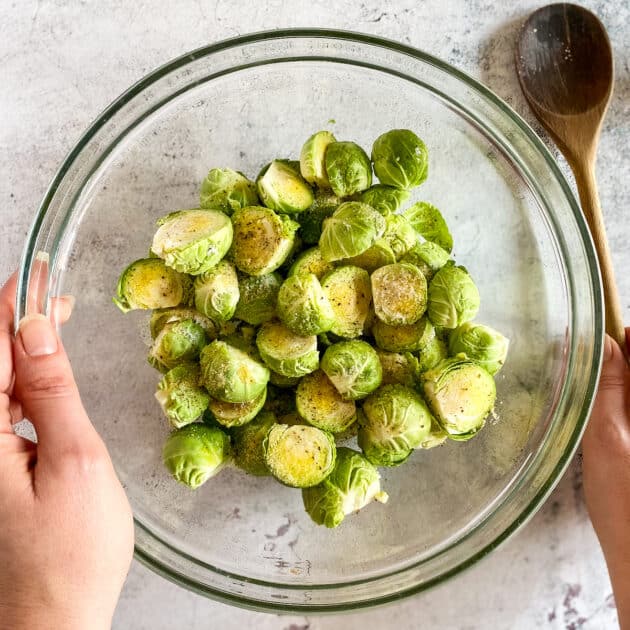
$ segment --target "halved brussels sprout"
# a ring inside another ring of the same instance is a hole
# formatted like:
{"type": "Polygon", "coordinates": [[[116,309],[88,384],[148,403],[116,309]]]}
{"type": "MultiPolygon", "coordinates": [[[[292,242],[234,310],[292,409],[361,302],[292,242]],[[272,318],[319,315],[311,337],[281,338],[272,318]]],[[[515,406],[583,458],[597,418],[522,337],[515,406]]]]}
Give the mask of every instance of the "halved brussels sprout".
{"type": "Polygon", "coordinates": [[[336,142],[336,139],[331,132],[324,130],[315,133],[306,141],[301,150],[300,157],[300,169],[302,177],[311,184],[316,185],[322,188],[328,188],[330,184],[326,173],[324,156],[327,148],[331,143],[336,142]]]}
{"type": "Polygon", "coordinates": [[[385,217],[386,225],[383,238],[390,246],[397,260],[399,260],[411,249],[417,244],[418,238],[417,234],[413,227],[404,216],[397,214],[393,214],[385,217]]]}
{"type": "Polygon", "coordinates": [[[336,454],[336,447],[333,435],[312,426],[276,424],[269,431],[263,442],[263,448],[266,465],[274,477],[286,485],[301,488],[317,485],[330,474],[334,466],[336,454]]]}
{"type": "Polygon", "coordinates": [[[294,333],[288,328],[279,322],[269,322],[262,325],[257,334],[256,343],[261,357],[268,367],[275,372],[286,377],[299,377],[314,371],[319,365],[319,353],[317,347],[317,339],[315,335],[301,336],[294,333]]]}
{"type": "Polygon", "coordinates": [[[345,398],[354,400],[363,398],[379,387],[382,380],[382,368],[376,352],[367,342],[359,340],[353,340],[336,343],[326,349],[321,362],[321,368],[341,395],[345,398]]]}
{"type": "Polygon", "coordinates": [[[193,308],[187,307],[174,307],[172,308],[158,309],[153,311],[150,318],[149,323],[151,338],[155,339],[159,333],[166,324],[184,320],[192,320],[203,328],[206,333],[208,340],[213,340],[218,336],[220,331],[219,327],[216,323],[193,308]]]}
{"type": "Polygon", "coordinates": [[[454,328],[476,317],[480,304],[480,297],[478,289],[467,271],[463,268],[448,263],[438,271],[429,284],[428,293],[427,315],[434,325],[449,328],[454,328]]]}
{"type": "Polygon", "coordinates": [[[409,199],[410,193],[406,190],[381,184],[376,184],[361,193],[359,197],[359,201],[368,204],[384,216],[393,214],[409,199]]]}
{"type": "Polygon", "coordinates": [[[267,208],[256,206],[251,206],[236,211],[232,217],[234,232],[232,250],[232,254],[235,265],[242,271],[250,275],[258,276],[270,273],[280,267],[287,258],[292,249],[298,224],[284,215],[279,215],[267,208]]]}
{"type": "Polygon", "coordinates": [[[252,400],[247,402],[235,403],[226,402],[215,399],[209,399],[208,410],[216,422],[220,425],[227,428],[238,427],[246,424],[252,420],[261,410],[265,404],[267,393],[266,387],[257,397],[252,400]]]}
{"type": "Polygon", "coordinates": [[[439,424],[436,419],[432,415],[431,430],[427,437],[423,439],[419,447],[420,448],[426,450],[439,446],[445,443],[449,436],[439,424]]]}
{"type": "Polygon", "coordinates": [[[281,388],[288,388],[295,387],[299,382],[301,377],[294,377],[286,376],[270,370],[270,379],[269,381],[271,384],[281,388]]]}
{"type": "Polygon", "coordinates": [[[401,261],[416,266],[425,276],[428,282],[433,278],[434,274],[448,262],[450,258],[450,254],[436,244],[428,241],[422,243],[418,243],[406,253],[401,259],[401,261]]]}
{"type": "Polygon", "coordinates": [[[358,202],[346,202],[341,204],[333,214],[324,221],[322,234],[319,243],[323,259],[332,262],[359,255],[367,250],[382,236],[385,229],[385,220],[376,210],[365,204],[358,202]]]}
{"type": "Polygon", "coordinates": [[[325,156],[325,169],[332,191],[339,197],[347,197],[368,189],[372,183],[372,166],[369,158],[363,149],[354,142],[332,142],[326,147],[325,156]]]}
{"type": "Polygon", "coordinates": [[[364,252],[356,256],[342,260],[340,264],[344,265],[349,264],[364,269],[370,273],[382,266],[395,263],[396,257],[388,242],[385,238],[381,237],[375,241],[373,245],[364,252]]]}
{"type": "Polygon", "coordinates": [[[217,428],[210,427],[199,423],[195,423],[183,427],[171,433],[166,442],[163,449],[163,463],[177,481],[195,489],[204,484],[207,480],[215,475],[229,462],[231,454],[230,440],[227,434],[217,428]]]}
{"type": "Polygon", "coordinates": [[[282,282],[281,276],[276,273],[270,273],[257,276],[244,276],[239,279],[239,300],[235,310],[234,317],[255,326],[274,318],[278,292],[282,282]]]}
{"type": "Polygon", "coordinates": [[[323,277],[321,282],[322,288],[332,307],[334,314],[334,322],[330,331],[336,335],[347,338],[353,338],[359,336],[363,333],[370,311],[371,297],[371,287],[369,275],[365,270],[354,266],[345,266],[336,269],[323,277]]]}
{"type": "Polygon", "coordinates": [[[492,375],[496,374],[504,364],[508,352],[509,340],[499,332],[489,326],[467,322],[452,331],[449,338],[449,351],[451,355],[464,354],[470,359],[479,364],[492,375]]]}
{"type": "Polygon", "coordinates": [[[330,191],[320,190],[316,190],[313,204],[307,210],[296,215],[296,219],[300,225],[300,234],[304,242],[308,244],[316,244],[319,242],[322,232],[324,220],[332,215],[341,203],[340,199],[334,195],[330,191]]]}
{"type": "Polygon", "coordinates": [[[376,350],[382,369],[382,385],[393,384],[402,384],[412,388],[416,387],[417,383],[418,369],[418,361],[410,352],[399,353],[389,352],[378,349],[376,350]]]}
{"type": "Polygon", "coordinates": [[[158,221],[159,227],[153,238],[152,249],[169,266],[181,272],[196,275],[203,273],[216,265],[227,253],[232,243],[233,233],[232,224],[228,216],[218,210],[190,209],[171,213],[158,221]]]}
{"type": "Polygon", "coordinates": [[[284,281],[279,290],[276,310],[279,317],[286,327],[296,334],[304,336],[315,335],[329,331],[335,322],[335,313],[315,274],[306,274],[290,276],[284,281]]]}
{"type": "Polygon", "coordinates": [[[214,168],[209,171],[201,186],[200,197],[200,207],[206,209],[216,209],[230,215],[236,210],[244,207],[256,205],[260,202],[256,191],[256,185],[240,172],[227,168],[214,168]]]}
{"type": "Polygon", "coordinates": [[[383,350],[391,352],[414,352],[419,350],[426,346],[435,336],[435,329],[425,316],[416,322],[410,325],[394,326],[386,324],[379,319],[375,320],[372,327],[372,331],[377,347],[383,350]]]}
{"type": "Polygon", "coordinates": [[[420,374],[433,368],[444,359],[448,358],[448,350],[445,342],[436,335],[425,345],[418,351],[418,370],[420,374]]]}
{"type": "Polygon", "coordinates": [[[239,291],[238,278],[234,266],[226,260],[222,260],[215,267],[200,275],[196,276],[194,284],[195,306],[198,311],[215,321],[227,321],[233,317],[239,298],[239,291]]]}
{"type": "Polygon", "coordinates": [[[423,387],[426,398],[439,423],[452,439],[469,439],[481,429],[494,406],[496,395],[496,386],[493,378],[484,368],[462,355],[441,361],[435,368],[423,373],[423,387]]]}
{"type": "Polygon", "coordinates": [[[148,360],[151,365],[162,372],[166,372],[180,364],[195,361],[199,356],[207,341],[205,329],[194,321],[189,319],[165,324],[154,340],[149,352],[148,360]]]}
{"type": "Polygon", "coordinates": [[[434,206],[426,202],[421,201],[416,203],[406,210],[402,214],[409,222],[414,227],[415,231],[428,241],[434,243],[439,246],[448,253],[452,252],[453,244],[453,238],[443,217],[439,210],[434,206]]]}
{"type": "Polygon", "coordinates": [[[422,397],[415,390],[400,384],[384,385],[367,398],[363,405],[363,414],[359,419],[358,443],[367,459],[376,466],[395,466],[404,462],[415,448],[419,447],[422,442],[430,433],[432,416],[422,397]]]}
{"type": "Polygon", "coordinates": [[[292,165],[280,160],[274,160],[262,170],[257,180],[257,189],[261,200],[267,207],[282,213],[299,213],[310,207],[314,200],[313,190],[292,165]]]}
{"type": "Polygon", "coordinates": [[[265,463],[263,448],[263,442],[272,426],[276,424],[276,418],[274,413],[267,411],[262,411],[250,422],[243,426],[234,428],[231,433],[233,444],[233,452],[234,464],[239,468],[250,474],[258,476],[267,476],[271,474],[265,463]]]}
{"type": "Polygon", "coordinates": [[[203,383],[212,397],[225,402],[238,403],[251,401],[258,397],[264,390],[269,379],[269,372],[268,368],[252,358],[246,353],[222,341],[216,340],[205,347],[201,353],[200,359],[203,383]]]}
{"type": "Polygon", "coordinates": [[[296,400],[297,410],[301,417],[316,427],[336,434],[346,430],[356,419],[356,406],[354,401],[344,399],[333,384],[322,370],[318,370],[301,379],[296,392],[296,400]]]}
{"type": "Polygon", "coordinates": [[[159,383],[155,397],[172,426],[178,428],[195,422],[203,413],[208,405],[210,397],[200,384],[200,370],[197,364],[192,363],[180,365],[168,371],[159,383]]]}
{"type": "Polygon", "coordinates": [[[397,263],[381,267],[373,272],[371,276],[371,284],[374,309],[377,318],[389,325],[397,326],[410,325],[418,321],[426,311],[427,301],[427,284],[424,275],[414,266],[404,263],[397,263]]]}
{"type": "Polygon", "coordinates": [[[329,476],[317,486],[303,489],[302,494],[305,509],[315,523],[331,528],[339,526],[346,516],[357,512],[374,500],[383,503],[387,502],[388,497],[387,493],[381,490],[380,476],[376,468],[359,453],[345,447],[338,447],[337,452],[337,457],[335,465],[329,476]]]}
{"type": "Polygon", "coordinates": [[[424,143],[413,131],[402,129],[393,129],[383,134],[376,139],[373,145],[371,158],[374,166],[374,171],[381,183],[403,189],[409,189],[417,186],[424,182],[428,174],[428,153],[424,143]]]}
{"type": "Polygon", "coordinates": [[[158,258],[138,259],[126,267],[120,276],[117,285],[116,295],[113,299],[114,304],[124,313],[134,309],[158,309],[176,306],[185,302],[190,298],[192,287],[192,281],[188,276],[166,266],[164,262],[158,258]]]}
{"type": "Polygon", "coordinates": [[[313,247],[304,251],[300,254],[292,265],[287,275],[290,276],[313,273],[319,279],[334,269],[332,264],[323,260],[319,247],[313,247]]]}

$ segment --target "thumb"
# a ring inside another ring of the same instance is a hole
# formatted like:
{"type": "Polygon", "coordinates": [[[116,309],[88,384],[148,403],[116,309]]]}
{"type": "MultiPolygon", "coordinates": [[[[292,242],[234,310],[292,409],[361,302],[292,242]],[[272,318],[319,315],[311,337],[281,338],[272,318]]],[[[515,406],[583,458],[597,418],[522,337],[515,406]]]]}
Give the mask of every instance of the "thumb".
{"type": "Polygon", "coordinates": [[[21,320],[14,346],[14,362],[15,376],[14,395],[21,403],[24,414],[34,425],[38,438],[38,460],[63,461],[65,456],[80,455],[94,446],[97,440],[97,435],[83,407],[68,358],[62,346],[55,329],[49,320],[44,315],[29,315],[21,320]]]}

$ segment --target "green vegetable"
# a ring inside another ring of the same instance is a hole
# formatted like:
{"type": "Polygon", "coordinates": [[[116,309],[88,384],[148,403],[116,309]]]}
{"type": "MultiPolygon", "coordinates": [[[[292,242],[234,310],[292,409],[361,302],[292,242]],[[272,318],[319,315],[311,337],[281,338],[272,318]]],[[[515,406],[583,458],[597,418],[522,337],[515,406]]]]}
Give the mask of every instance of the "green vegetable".
{"type": "Polygon", "coordinates": [[[212,269],[196,277],[194,282],[195,306],[198,311],[214,321],[228,321],[233,317],[239,298],[239,288],[238,279],[235,268],[230,262],[222,260],[212,269]]]}
{"type": "Polygon", "coordinates": [[[402,384],[412,388],[416,387],[417,383],[417,376],[419,372],[418,361],[410,352],[401,353],[389,352],[378,349],[376,350],[382,369],[382,385],[391,384],[402,384]]]}
{"type": "Polygon", "coordinates": [[[337,451],[337,457],[335,465],[330,475],[318,485],[301,490],[305,509],[315,523],[331,528],[339,526],[346,516],[357,512],[374,500],[386,503],[389,495],[381,490],[380,476],[376,468],[360,454],[348,448],[340,447],[337,451]]]}
{"type": "Polygon", "coordinates": [[[339,261],[343,266],[348,264],[356,267],[360,267],[370,273],[383,266],[397,262],[396,257],[388,241],[381,237],[368,249],[359,255],[339,261]]]}
{"type": "Polygon", "coordinates": [[[192,320],[183,320],[163,325],[164,326],[154,340],[149,352],[148,359],[151,365],[162,372],[166,372],[180,364],[195,361],[199,356],[202,349],[207,344],[207,340],[204,328],[192,320]]]}
{"type": "Polygon", "coordinates": [[[220,331],[219,326],[209,318],[203,315],[193,308],[187,307],[173,307],[171,308],[157,309],[152,312],[149,323],[151,338],[155,339],[166,323],[172,323],[184,320],[192,320],[203,328],[209,341],[216,338],[220,331]]]}
{"type": "Polygon", "coordinates": [[[257,276],[243,276],[239,278],[239,300],[235,310],[234,317],[255,326],[274,318],[278,292],[282,282],[281,276],[276,273],[270,273],[257,276]]]}
{"type": "Polygon", "coordinates": [[[372,186],[360,194],[359,201],[368,204],[384,216],[387,216],[396,213],[405,202],[409,199],[410,193],[406,190],[381,184],[377,184],[372,186]]]}
{"type": "Polygon", "coordinates": [[[462,353],[486,369],[491,375],[495,375],[502,367],[507,356],[509,340],[496,330],[488,326],[466,322],[451,332],[449,339],[449,351],[451,355],[462,353]]]}
{"type": "Polygon", "coordinates": [[[336,140],[332,133],[324,130],[315,133],[306,141],[301,150],[300,157],[300,169],[302,177],[308,182],[321,188],[329,188],[330,185],[326,171],[324,158],[327,147],[336,140]]]}
{"type": "Polygon", "coordinates": [[[278,212],[291,214],[301,212],[309,208],[314,200],[313,190],[292,165],[280,160],[274,160],[262,170],[257,181],[257,187],[260,198],[267,207],[278,212]]]}
{"type": "Polygon", "coordinates": [[[414,228],[404,216],[396,214],[385,216],[386,227],[382,237],[390,247],[395,256],[396,260],[400,260],[403,256],[417,244],[417,235],[414,228]]]}
{"type": "Polygon", "coordinates": [[[275,415],[268,411],[261,411],[255,419],[243,426],[237,427],[232,430],[234,464],[247,473],[258,476],[266,476],[271,474],[264,461],[263,442],[272,426],[276,423],[275,415]]]}
{"type": "Polygon", "coordinates": [[[377,347],[383,350],[391,352],[415,352],[425,347],[435,336],[435,329],[425,316],[413,324],[407,325],[394,326],[384,323],[380,319],[376,319],[372,327],[372,331],[377,347]]]}
{"type": "Polygon", "coordinates": [[[427,312],[429,318],[434,325],[449,328],[454,328],[474,318],[479,310],[480,298],[478,290],[472,279],[465,269],[450,264],[441,268],[435,275],[429,284],[427,312]]]}
{"type": "Polygon", "coordinates": [[[228,251],[232,243],[233,232],[232,225],[228,216],[217,210],[194,209],[174,212],[158,220],[158,229],[153,238],[152,249],[170,267],[180,272],[197,275],[209,270],[217,264],[228,251]]]}
{"type": "Polygon", "coordinates": [[[200,208],[219,210],[229,215],[238,209],[259,204],[255,183],[251,181],[240,172],[227,168],[213,168],[202,182],[200,196],[200,208]]]}
{"type": "Polygon", "coordinates": [[[299,377],[314,371],[319,367],[319,353],[317,347],[317,339],[315,335],[301,336],[296,334],[279,322],[269,322],[262,325],[257,335],[256,342],[260,355],[268,367],[275,372],[286,377],[299,377]]]}
{"type": "Polygon", "coordinates": [[[184,364],[175,367],[167,372],[159,383],[155,396],[163,411],[173,428],[179,428],[194,422],[201,416],[207,407],[210,399],[206,391],[201,387],[199,366],[195,364],[184,364]]]}
{"type": "Polygon", "coordinates": [[[425,345],[418,351],[418,372],[422,373],[433,368],[444,359],[448,358],[448,350],[445,342],[437,336],[435,336],[425,345]]]}
{"type": "Polygon", "coordinates": [[[303,488],[316,485],[325,479],[333,469],[336,455],[336,446],[332,434],[312,426],[276,424],[269,431],[263,442],[263,447],[265,462],[272,475],[286,485],[294,487],[303,488]]]}
{"type": "Polygon", "coordinates": [[[300,225],[300,234],[304,242],[308,244],[316,244],[319,242],[322,232],[324,220],[331,216],[341,203],[340,199],[334,195],[330,191],[322,190],[316,190],[313,204],[306,210],[295,216],[300,225]]]}
{"type": "Polygon", "coordinates": [[[323,260],[319,247],[313,247],[304,251],[300,254],[292,265],[288,273],[288,276],[307,274],[312,273],[319,279],[334,269],[332,264],[323,260]]]}
{"type": "Polygon", "coordinates": [[[177,481],[195,489],[204,484],[208,479],[217,474],[230,459],[231,450],[229,437],[219,429],[196,423],[185,426],[171,433],[163,449],[163,461],[166,467],[177,481]]]}
{"type": "Polygon", "coordinates": [[[425,276],[428,282],[431,280],[437,271],[447,264],[450,258],[450,254],[436,244],[428,241],[422,243],[418,243],[402,256],[401,262],[411,264],[417,267],[425,276]]]}
{"type": "Polygon", "coordinates": [[[381,267],[373,272],[371,279],[371,285],[375,314],[379,319],[387,324],[396,326],[409,325],[413,324],[419,320],[425,312],[427,303],[427,285],[425,277],[416,267],[403,263],[396,263],[381,267]]]}
{"type": "Polygon", "coordinates": [[[352,142],[333,142],[327,145],[325,153],[325,169],[332,191],[339,197],[347,197],[368,189],[372,183],[372,167],[368,156],[360,146],[352,142]]]}
{"type": "Polygon", "coordinates": [[[394,129],[383,134],[376,139],[373,145],[371,158],[374,166],[374,171],[381,183],[405,190],[416,187],[426,180],[428,173],[428,153],[425,145],[421,139],[410,130],[400,129],[394,129]]]}
{"type": "Polygon", "coordinates": [[[208,405],[208,410],[216,422],[220,425],[227,428],[238,427],[246,424],[252,420],[261,410],[265,403],[267,395],[266,387],[257,397],[250,401],[233,403],[214,399],[210,399],[208,405]]]}
{"type": "Polygon", "coordinates": [[[415,204],[403,212],[403,215],[413,227],[417,233],[428,241],[436,244],[448,253],[452,252],[453,244],[453,239],[446,223],[443,217],[437,208],[426,202],[421,201],[415,204]]]}

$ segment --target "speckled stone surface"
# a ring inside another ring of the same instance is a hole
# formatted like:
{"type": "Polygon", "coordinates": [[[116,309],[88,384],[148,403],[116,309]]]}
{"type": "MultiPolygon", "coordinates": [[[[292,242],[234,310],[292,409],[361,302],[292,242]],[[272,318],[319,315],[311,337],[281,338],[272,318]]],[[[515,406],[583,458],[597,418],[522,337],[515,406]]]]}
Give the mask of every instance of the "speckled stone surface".
{"type": "MultiPolygon", "coordinates": [[[[99,1],[4,0],[0,5],[0,59],[3,87],[0,91],[0,221],[2,238],[0,248],[0,280],[16,267],[29,224],[46,187],[60,163],[84,129],[113,98],[154,67],[193,48],[247,32],[285,27],[316,26],[355,30],[391,38],[433,53],[476,77],[502,96],[540,132],[519,90],[513,67],[513,47],[518,26],[529,12],[544,3],[532,0],[498,3],[482,0],[397,0],[393,2],[303,0],[254,2],[211,0],[99,1]]],[[[244,611],[209,601],[170,584],[134,562],[113,623],[116,630],[171,630],[175,628],[288,630],[383,629],[413,630],[420,628],[471,630],[552,628],[568,630],[616,628],[616,614],[604,563],[584,507],[579,464],[574,462],[544,507],[518,535],[472,569],[433,591],[384,608],[332,617],[285,617],[244,611]]],[[[601,194],[626,321],[630,321],[630,252],[627,246],[630,168],[627,152],[630,136],[630,5],[616,0],[599,0],[582,3],[595,10],[607,26],[615,49],[617,75],[614,98],[603,130],[598,171],[601,194]]]]}

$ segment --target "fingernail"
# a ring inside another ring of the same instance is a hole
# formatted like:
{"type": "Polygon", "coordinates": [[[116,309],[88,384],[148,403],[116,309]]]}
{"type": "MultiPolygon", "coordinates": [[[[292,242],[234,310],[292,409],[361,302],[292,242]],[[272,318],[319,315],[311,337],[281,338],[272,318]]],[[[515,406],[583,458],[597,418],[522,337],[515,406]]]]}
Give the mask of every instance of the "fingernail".
{"type": "Polygon", "coordinates": [[[54,354],[58,348],[57,336],[53,327],[47,317],[41,314],[32,314],[24,317],[19,323],[18,330],[24,349],[28,355],[34,357],[54,354]]]}
{"type": "Polygon", "coordinates": [[[612,359],[614,350],[613,345],[613,340],[606,334],[604,341],[603,361],[608,361],[612,359]]]}
{"type": "Polygon", "coordinates": [[[35,258],[36,260],[44,263],[48,263],[50,259],[49,253],[41,250],[39,251],[38,251],[35,258]]]}

